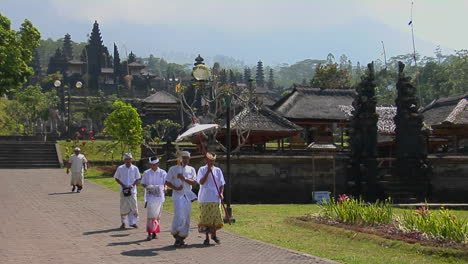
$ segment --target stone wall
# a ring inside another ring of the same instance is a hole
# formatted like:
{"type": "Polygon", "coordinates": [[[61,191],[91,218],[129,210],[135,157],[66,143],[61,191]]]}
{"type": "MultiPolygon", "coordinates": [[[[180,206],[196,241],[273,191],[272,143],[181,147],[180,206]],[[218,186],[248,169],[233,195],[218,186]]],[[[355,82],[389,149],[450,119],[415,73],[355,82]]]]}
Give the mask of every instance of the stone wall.
{"type": "MultiPolygon", "coordinates": [[[[232,199],[234,203],[312,203],[312,191],[328,191],[333,195],[334,186],[337,194],[344,193],[345,189],[345,160],[343,156],[337,156],[335,164],[335,171],[333,167],[334,160],[332,155],[324,154],[319,154],[314,156],[310,155],[281,156],[277,155],[249,155],[235,156],[231,157],[232,199]]],[[[197,169],[204,164],[202,158],[199,156],[191,158],[191,165],[197,169]]],[[[225,161],[225,156],[219,156],[217,164],[223,171],[227,180],[225,161]]]]}
{"type": "Polygon", "coordinates": [[[431,201],[436,202],[447,202],[468,203],[468,156],[440,155],[430,155],[429,159],[433,167],[432,182],[432,197],[431,201]]]}
{"type": "MultiPolygon", "coordinates": [[[[347,184],[347,164],[349,159],[346,153],[337,153],[335,161],[332,153],[317,153],[307,152],[297,153],[293,152],[233,155],[231,159],[232,199],[234,203],[312,203],[312,191],[329,191],[332,196],[349,192],[347,184]]],[[[431,196],[427,202],[449,202],[468,203],[468,156],[442,156],[430,155],[429,159],[433,167],[431,196]]],[[[205,164],[201,155],[192,154],[191,165],[197,169],[205,164]]],[[[217,166],[221,167],[227,180],[225,161],[225,156],[218,154],[217,166]]],[[[175,163],[171,159],[167,165],[164,158],[161,167],[167,168],[175,163]]],[[[165,153],[161,149],[157,153],[165,153]]]]}

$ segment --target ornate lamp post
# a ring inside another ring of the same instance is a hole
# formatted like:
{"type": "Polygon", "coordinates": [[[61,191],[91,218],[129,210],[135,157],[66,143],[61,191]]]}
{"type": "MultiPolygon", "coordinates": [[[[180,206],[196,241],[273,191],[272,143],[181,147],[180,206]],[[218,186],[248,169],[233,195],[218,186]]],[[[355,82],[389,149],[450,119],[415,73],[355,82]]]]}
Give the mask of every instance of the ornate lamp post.
{"type": "MultiPolygon", "coordinates": [[[[67,119],[67,128],[68,136],[71,140],[71,135],[70,124],[71,116],[70,112],[71,106],[71,89],[69,85],[68,94],[68,100],[67,119]]],[[[81,81],[77,81],[75,84],[75,87],[78,89],[82,88],[83,85],[81,81]]]]}
{"type": "Polygon", "coordinates": [[[61,83],[62,84],[60,80],[55,80],[53,84],[57,91],[60,86],[61,88],[60,93],[60,110],[63,122],[64,122],[64,116],[63,118],[64,113],[63,113],[65,109],[64,110],[65,106],[64,106],[65,104],[64,91],[63,87],[61,87],[61,83]]]}

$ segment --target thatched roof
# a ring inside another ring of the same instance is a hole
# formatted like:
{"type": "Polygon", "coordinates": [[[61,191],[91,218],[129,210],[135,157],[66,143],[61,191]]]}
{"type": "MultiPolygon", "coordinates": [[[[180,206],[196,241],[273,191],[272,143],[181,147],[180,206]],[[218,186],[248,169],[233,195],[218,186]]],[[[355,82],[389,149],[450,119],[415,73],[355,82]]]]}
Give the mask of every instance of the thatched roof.
{"type": "Polygon", "coordinates": [[[232,118],[231,123],[231,128],[234,129],[239,128],[244,130],[261,131],[286,132],[284,131],[293,132],[297,132],[302,130],[302,128],[289,121],[275,112],[271,110],[266,106],[262,106],[258,107],[253,106],[251,107],[247,107],[234,117],[232,118]]]}
{"type": "Polygon", "coordinates": [[[151,103],[170,104],[175,104],[179,103],[179,100],[173,95],[165,91],[159,91],[154,94],[144,99],[143,100],[144,103],[151,103]]]}
{"type": "MultiPolygon", "coordinates": [[[[267,107],[263,105],[258,107],[256,106],[247,107],[234,117],[231,121],[231,128],[233,140],[233,144],[236,144],[237,134],[239,130],[243,133],[248,133],[248,137],[245,144],[255,144],[264,143],[269,141],[281,139],[297,135],[302,131],[302,128],[282,117],[267,107]]],[[[222,133],[218,134],[218,140],[224,140],[226,133],[226,125],[224,124],[222,133]]]]}
{"type": "MultiPolygon", "coordinates": [[[[391,134],[395,132],[395,126],[394,119],[393,119],[396,114],[396,107],[390,107],[378,106],[377,108],[376,106],[376,111],[379,116],[377,124],[379,134],[380,133],[389,133],[391,134]]],[[[346,114],[347,118],[347,120],[351,119],[352,115],[352,111],[354,110],[353,106],[347,105],[342,105],[338,107],[346,114]]]]}
{"type": "Polygon", "coordinates": [[[355,91],[351,89],[323,89],[304,86],[295,86],[292,92],[285,96],[272,106],[272,109],[289,120],[293,121],[298,120],[305,120],[309,121],[318,120],[337,121],[346,120],[347,118],[344,112],[340,110],[339,105],[352,105],[355,91]]]}
{"type": "Polygon", "coordinates": [[[438,99],[432,102],[421,110],[421,112],[424,116],[424,122],[430,125],[451,124],[459,125],[468,124],[468,93],[464,93],[466,94],[452,96],[438,99]]]}

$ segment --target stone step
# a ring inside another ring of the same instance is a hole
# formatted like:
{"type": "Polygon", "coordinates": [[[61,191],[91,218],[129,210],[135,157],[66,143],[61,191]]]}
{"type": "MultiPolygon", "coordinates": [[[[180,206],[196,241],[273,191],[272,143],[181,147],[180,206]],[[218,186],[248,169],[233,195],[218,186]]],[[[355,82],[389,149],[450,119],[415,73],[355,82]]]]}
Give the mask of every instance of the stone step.
{"type": "Polygon", "coordinates": [[[30,142],[0,142],[0,168],[56,168],[60,167],[54,143],[30,142]]]}

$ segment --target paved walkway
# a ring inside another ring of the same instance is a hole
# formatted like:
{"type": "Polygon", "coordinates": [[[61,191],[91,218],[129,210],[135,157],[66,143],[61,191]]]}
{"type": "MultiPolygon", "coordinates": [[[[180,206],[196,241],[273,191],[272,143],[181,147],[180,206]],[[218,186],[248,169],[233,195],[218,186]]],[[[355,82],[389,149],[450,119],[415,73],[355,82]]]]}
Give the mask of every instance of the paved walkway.
{"type": "Polygon", "coordinates": [[[170,213],[164,212],[162,218],[162,232],[157,240],[146,241],[145,225],[146,212],[140,204],[140,228],[121,230],[117,228],[120,224],[119,207],[119,198],[117,193],[87,181],[84,191],[79,194],[70,192],[69,177],[60,169],[32,169],[28,170],[0,169],[0,263],[30,264],[35,263],[123,263],[127,264],[138,263],[223,263],[240,263],[244,264],[257,263],[335,263],[323,259],[254,240],[224,231],[219,234],[223,244],[207,246],[202,245],[202,238],[192,226],[191,235],[187,240],[189,247],[176,249],[172,246],[173,240],[169,230],[172,217],[170,213]]]}

